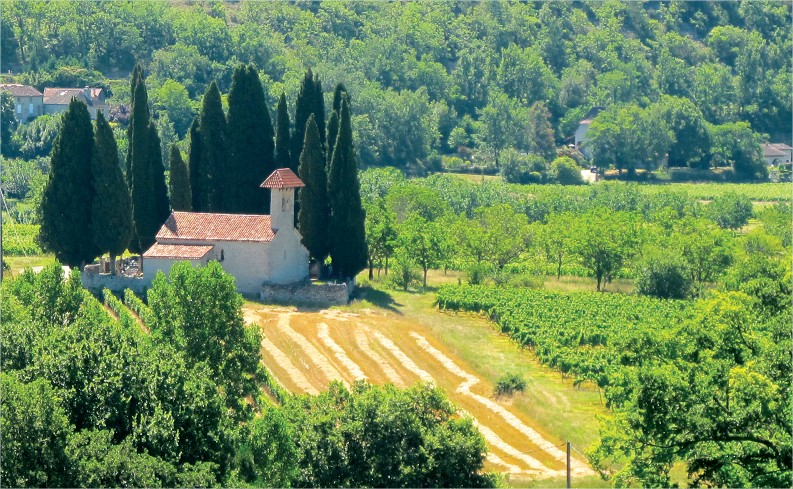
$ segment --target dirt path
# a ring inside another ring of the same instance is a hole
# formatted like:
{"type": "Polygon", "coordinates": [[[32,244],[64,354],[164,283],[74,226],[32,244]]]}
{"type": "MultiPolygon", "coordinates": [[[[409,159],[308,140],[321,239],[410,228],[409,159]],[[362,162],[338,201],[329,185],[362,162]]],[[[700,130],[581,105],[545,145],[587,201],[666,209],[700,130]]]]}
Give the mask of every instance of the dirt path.
{"type": "MultiPolygon", "coordinates": [[[[429,382],[443,389],[464,414],[470,416],[490,447],[486,463],[489,469],[524,478],[540,479],[564,476],[566,457],[559,445],[546,439],[522,412],[509,404],[487,397],[492,390],[492,386],[475,374],[475,370],[450,353],[443,343],[421,324],[394,315],[371,311],[349,312],[342,310],[325,310],[317,312],[301,312],[291,309],[256,306],[243,309],[246,322],[259,324],[263,333],[262,349],[266,365],[281,385],[294,392],[315,394],[326,389],[330,380],[339,380],[348,386],[353,380],[364,379],[376,383],[387,382],[402,387],[421,381],[429,382]]],[[[587,476],[595,474],[584,462],[574,459],[572,463],[573,476],[587,476]]]]}

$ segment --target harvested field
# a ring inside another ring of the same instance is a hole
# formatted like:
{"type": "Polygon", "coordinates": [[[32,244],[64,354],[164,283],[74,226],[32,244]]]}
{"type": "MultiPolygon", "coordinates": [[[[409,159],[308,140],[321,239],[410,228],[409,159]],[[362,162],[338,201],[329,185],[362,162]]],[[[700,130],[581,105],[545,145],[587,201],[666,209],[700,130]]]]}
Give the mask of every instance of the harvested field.
{"type": "MultiPolygon", "coordinates": [[[[281,385],[291,392],[314,394],[325,389],[331,380],[338,380],[348,386],[357,380],[364,379],[375,384],[391,383],[401,387],[424,381],[429,382],[444,390],[463,413],[471,416],[487,441],[489,449],[486,465],[488,469],[508,474],[513,479],[542,479],[563,477],[565,472],[564,440],[550,439],[537,424],[510,400],[494,399],[492,384],[478,375],[476,369],[459,358],[424,324],[397,315],[376,310],[358,310],[354,313],[341,310],[307,312],[248,303],[244,312],[245,321],[259,324],[263,333],[262,352],[266,366],[281,385]]],[[[573,458],[572,477],[590,477],[595,474],[584,461],[573,458]]]]}

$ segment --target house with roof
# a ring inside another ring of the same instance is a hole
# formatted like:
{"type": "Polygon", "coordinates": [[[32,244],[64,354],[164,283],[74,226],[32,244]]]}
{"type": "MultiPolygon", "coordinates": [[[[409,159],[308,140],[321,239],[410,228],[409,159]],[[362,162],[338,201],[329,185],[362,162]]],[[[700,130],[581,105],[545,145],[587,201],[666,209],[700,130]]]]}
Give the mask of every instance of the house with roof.
{"type": "Polygon", "coordinates": [[[579,125],[574,134],[574,147],[578,150],[587,158],[591,158],[591,153],[586,147],[584,143],[588,140],[586,136],[590,125],[597,115],[606,108],[599,106],[595,106],[588,111],[583,120],[580,121],[579,125]]]}
{"type": "Polygon", "coordinates": [[[6,91],[10,93],[14,100],[15,111],[16,117],[19,122],[24,123],[44,113],[44,103],[43,101],[44,95],[35,88],[31,86],[18,84],[0,84],[0,91],[6,91]]]}
{"type": "Polygon", "coordinates": [[[238,291],[247,295],[259,295],[264,284],[284,285],[300,282],[309,278],[309,251],[301,244],[302,237],[294,225],[295,189],[306,186],[289,168],[275,170],[260,186],[270,189],[270,215],[259,215],[183,212],[173,211],[157,234],[155,243],[143,254],[141,262],[144,282],[150,284],[157,272],[161,271],[167,275],[174,263],[187,260],[196,265],[205,264],[211,260],[217,260],[226,272],[235,277],[238,291]]]}
{"type": "Polygon", "coordinates": [[[793,160],[793,147],[780,143],[762,144],[763,156],[768,166],[774,167],[786,164],[790,164],[793,160]]]}
{"type": "Polygon", "coordinates": [[[105,117],[109,116],[110,106],[105,102],[106,96],[104,88],[87,86],[81,89],[79,88],[45,88],[43,96],[44,114],[54,114],[66,111],[72,98],[85,102],[92,120],[96,120],[97,111],[101,111],[105,117]]]}

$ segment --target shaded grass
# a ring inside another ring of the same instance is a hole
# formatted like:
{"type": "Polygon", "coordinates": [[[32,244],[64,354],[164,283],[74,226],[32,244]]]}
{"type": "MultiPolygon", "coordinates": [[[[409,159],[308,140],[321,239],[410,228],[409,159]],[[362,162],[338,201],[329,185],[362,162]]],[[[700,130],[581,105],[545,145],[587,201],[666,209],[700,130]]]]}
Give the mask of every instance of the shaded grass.
{"type": "Polygon", "coordinates": [[[8,256],[4,255],[3,258],[11,269],[13,277],[21,274],[28,267],[46,266],[56,263],[54,255],[50,254],[44,254],[42,255],[18,256],[8,256]]]}

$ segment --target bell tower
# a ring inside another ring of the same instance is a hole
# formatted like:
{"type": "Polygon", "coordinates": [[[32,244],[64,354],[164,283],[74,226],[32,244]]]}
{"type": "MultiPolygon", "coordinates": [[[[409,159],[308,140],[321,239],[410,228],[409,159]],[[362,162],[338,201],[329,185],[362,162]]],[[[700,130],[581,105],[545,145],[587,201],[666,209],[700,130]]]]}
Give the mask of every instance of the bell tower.
{"type": "Polygon", "coordinates": [[[306,186],[291,169],[285,168],[274,171],[261,185],[261,187],[270,189],[270,210],[271,226],[274,232],[282,229],[290,229],[294,228],[294,215],[295,189],[306,186]]]}

